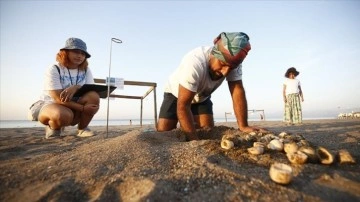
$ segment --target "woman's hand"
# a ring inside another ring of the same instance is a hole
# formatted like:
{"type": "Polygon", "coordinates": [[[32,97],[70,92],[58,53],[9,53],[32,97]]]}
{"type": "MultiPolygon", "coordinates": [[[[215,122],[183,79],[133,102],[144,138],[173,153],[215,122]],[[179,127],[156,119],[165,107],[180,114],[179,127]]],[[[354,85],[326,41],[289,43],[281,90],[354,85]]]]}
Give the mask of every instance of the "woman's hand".
{"type": "Polygon", "coordinates": [[[63,102],[67,102],[71,101],[72,98],[79,88],[79,86],[75,85],[71,86],[68,86],[70,87],[64,89],[60,94],[60,100],[63,102]]]}
{"type": "Polygon", "coordinates": [[[71,100],[73,94],[71,92],[68,88],[64,89],[60,94],[60,98],[61,102],[67,102],[71,100]]]}

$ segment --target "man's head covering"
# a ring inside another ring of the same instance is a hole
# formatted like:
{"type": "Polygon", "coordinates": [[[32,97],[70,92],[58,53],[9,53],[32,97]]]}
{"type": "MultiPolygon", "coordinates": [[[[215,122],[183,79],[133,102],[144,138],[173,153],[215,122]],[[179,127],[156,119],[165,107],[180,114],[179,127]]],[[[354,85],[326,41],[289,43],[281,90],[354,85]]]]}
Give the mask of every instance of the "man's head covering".
{"type": "Polygon", "coordinates": [[[86,56],[86,58],[90,58],[91,56],[87,51],[87,47],[85,42],[80,39],[76,38],[68,38],[66,42],[64,47],[59,50],[72,50],[76,49],[80,50],[84,52],[86,56]]]}
{"type": "Polygon", "coordinates": [[[297,68],[292,67],[288,69],[287,70],[285,74],[285,77],[288,78],[289,78],[289,74],[292,73],[294,73],[295,77],[299,75],[299,72],[295,69],[297,68]]]}
{"type": "Polygon", "coordinates": [[[251,46],[249,42],[249,36],[246,34],[242,32],[222,32],[219,36],[214,39],[214,46],[211,52],[215,57],[225,62],[229,63],[233,66],[237,66],[242,63],[242,62],[251,48],[251,46]]]}

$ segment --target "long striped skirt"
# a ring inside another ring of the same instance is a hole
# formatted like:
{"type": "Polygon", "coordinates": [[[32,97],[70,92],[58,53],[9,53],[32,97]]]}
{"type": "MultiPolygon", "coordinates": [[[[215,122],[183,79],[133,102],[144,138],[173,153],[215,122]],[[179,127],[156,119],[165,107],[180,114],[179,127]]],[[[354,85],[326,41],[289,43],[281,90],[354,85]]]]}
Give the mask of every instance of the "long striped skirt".
{"type": "Polygon", "coordinates": [[[299,94],[295,93],[296,94],[291,94],[287,95],[287,102],[285,103],[284,118],[284,122],[292,124],[297,124],[302,123],[302,115],[301,102],[299,94]]]}

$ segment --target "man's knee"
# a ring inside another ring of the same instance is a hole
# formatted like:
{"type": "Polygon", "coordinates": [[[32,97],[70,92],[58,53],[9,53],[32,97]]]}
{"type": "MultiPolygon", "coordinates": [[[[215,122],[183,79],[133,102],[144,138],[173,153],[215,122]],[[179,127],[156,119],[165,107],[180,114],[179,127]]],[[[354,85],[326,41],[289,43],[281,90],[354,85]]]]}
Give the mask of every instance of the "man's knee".
{"type": "Polygon", "coordinates": [[[213,115],[211,114],[202,114],[200,115],[194,116],[194,119],[195,121],[198,126],[198,128],[210,128],[214,127],[214,122],[213,115]]]}
{"type": "Polygon", "coordinates": [[[157,125],[157,131],[160,132],[169,131],[175,129],[176,129],[177,123],[179,121],[175,120],[172,120],[168,119],[160,118],[157,125]]]}

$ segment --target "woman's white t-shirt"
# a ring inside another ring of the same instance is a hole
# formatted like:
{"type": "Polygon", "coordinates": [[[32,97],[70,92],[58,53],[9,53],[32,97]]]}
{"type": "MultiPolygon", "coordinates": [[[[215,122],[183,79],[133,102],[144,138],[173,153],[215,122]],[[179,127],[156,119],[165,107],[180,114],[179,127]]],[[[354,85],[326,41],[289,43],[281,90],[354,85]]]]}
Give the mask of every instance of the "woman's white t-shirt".
{"type": "Polygon", "coordinates": [[[60,73],[59,75],[59,72],[55,65],[50,66],[45,73],[44,88],[43,94],[41,99],[48,102],[52,102],[54,101],[52,97],[50,96],[49,91],[52,90],[57,90],[64,89],[72,85],[79,85],[81,86],[85,84],[92,84],[94,83],[94,79],[92,74],[90,68],[87,68],[87,70],[71,69],[69,69],[58,64],[56,65],[59,67],[60,73]]]}
{"type": "MultiPolygon", "coordinates": [[[[211,46],[199,47],[191,51],[184,56],[178,68],[172,73],[167,82],[165,86],[165,93],[172,93],[176,97],[178,97],[179,84],[180,85],[189,90],[197,93],[191,103],[200,103],[206,100],[221,84],[225,78],[222,78],[216,81],[212,80],[209,74],[209,65],[210,53],[212,48],[211,46]]],[[[242,65],[240,64],[237,68],[231,71],[226,77],[226,81],[234,81],[242,79],[242,65]]]]}
{"type": "Polygon", "coordinates": [[[284,84],[286,87],[286,95],[297,93],[299,93],[299,91],[300,81],[296,79],[291,79],[287,78],[286,80],[285,78],[284,84]]]}

